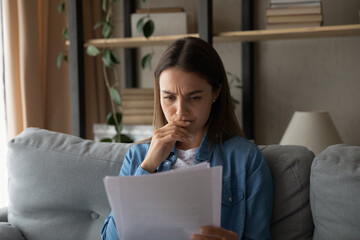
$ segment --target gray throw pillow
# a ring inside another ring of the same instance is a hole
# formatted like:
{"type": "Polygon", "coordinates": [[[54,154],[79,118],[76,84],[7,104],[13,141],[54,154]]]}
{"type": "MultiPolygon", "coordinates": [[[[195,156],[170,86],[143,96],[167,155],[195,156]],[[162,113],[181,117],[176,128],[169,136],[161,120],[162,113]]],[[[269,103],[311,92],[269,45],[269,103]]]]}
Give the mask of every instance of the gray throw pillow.
{"type": "Polygon", "coordinates": [[[274,200],[271,227],[271,235],[273,240],[285,240],[311,239],[313,234],[313,225],[310,207],[309,196],[309,181],[311,164],[314,158],[314,154],[305,147],[297,146],[290,146],[273,145],[269,146],[260,146],[261,149],[271,171],[274,183],[274,200]]]}
{"type": "Polygon", "coordinates": [[[8,221],[20,231],[27,240],[60,240],[99,239],[102,225],[110,210],[103,182],[103,178],[107,175],[118,175],[125,154],[132,144],[96,142],[69,135],[33,128],[28,128],[8,143],[9,196],[10,202],[8,210],[8,221]]]}
{"type": "Polygon", "coordinates": [[[312,165],[310,181],[310,196],[311,206],[315,227],[314,236],[313,240],[324,240],[339,239],[343,240],[348,239],[360,239],[360,146],[333,145],[329,147],[316,157],[312,165]]]}

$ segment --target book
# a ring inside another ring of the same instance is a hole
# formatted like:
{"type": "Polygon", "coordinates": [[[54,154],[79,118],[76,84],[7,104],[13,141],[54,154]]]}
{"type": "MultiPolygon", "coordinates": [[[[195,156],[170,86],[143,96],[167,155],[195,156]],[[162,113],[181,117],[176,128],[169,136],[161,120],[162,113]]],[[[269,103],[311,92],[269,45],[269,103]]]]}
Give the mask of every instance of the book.
{"type": "Polygon", "coordinates": [[[300,23],[307,22],[322,22],[323,16],[322,18],[322,14],[314,14],[312,15],[293,15],[275,16],[271,16],[267,17],[267,22],[270,23],[292,23],[296,22],[300,23]]]}
{"type": "Polygon", "coordinates": [[[153,95],[154,93],[154,89],[150,88],[126,88],[122,90],[121,93],[122,96],[131,95],[153,95]]]}
{"type": "Polygon", "coordinates": [[[122,102],[122,106],[124,110],[134,108],[147,109],[145,108],[153,109],[154,105],[153,101],[146,101],[136,100],[132,100],[130,101],[124,101],[122,102]]]}
{"type": "Polygon", "coordinates": [[[154,100],[154,96],[153,95],[149,95],[143,94],[141,95],[122,95],[121,97],[123,101],[138,100],[145,100],[152,101],[154,100]]]}
{"type": "Polygon", "coordinates": [[[319,7],[321,6],[321,2],[311,2],[307,3],[295,3],[297,4],[291,3],[278,3],[270,4],[270,8],[278,8],[295,7],[315,7],[319,6],[319,7]]]}
{"type": "Polygon", "coordinates": [[[143,125],[151,125],[153,121],[153,115],[151,114],[146,114],[148,115],[143,114],[139,115],[125,115],[127,114],[123,115],[122,120],[123,124],[130,125],[138,125],[136,124],[143,125]]]}
{"type": "Polygon", "coordinates": [[[270,23],[266,24],[266,29],[279,29],[296,28],[302,28],[317,27],[321,26],[321,22],[307,22],[303,23],[270,23]]]}
{"type": "Polygon", "coordinates": [[[184,9],[180,7],[172,7],[170,8],[152,8],[146,9],[148,8],[142,9],[138,9],[134,12],[139,13],[162,13],[179,12],[184,12],[184,9]]]}
{"type": "Polygon", "coordinates": [[[173,240],[177,240],[190,239],[192,233],[198,232],[201,227],[206,225],[210,225],[219,227],[221,222],[222,170],[222,166],[210,167],[209,163],[198,164],[188,168],[151,174],[134,176],[105,176],[104,183],[106,192],[114,217],[115,224],[119,235],[119,239],[136,240],[140,239],[173,240]]]}
{"type": "Polygon", "coordinates": [[[292,7],[288,7],[274,8],[270,8],[266,9],[266,15],[267,17],[272,16],[294,15],[298,15],[315,14],[321,14],[321,6],[317,6],[311,7],[294,6],[292,7]]]}
{"type": "Polygon", "coordinates": [[[122,113],[123,113],[123,116],[128,115],[142,115],[140,114],[149,115],[153,115],[154,110],[151,108],[142,109],[140,108],[128,108],[124,109],[122,113]]]}
{"type": "Polygon", "coordinates": [[[289,3],[293,4],[297,3],[295,4],[300,3],[308,3],[321,2],[321,0],[270,0],[270,4],[280,4],[278,3],[282,4],[284,3],[289,4],[289,3]]]}

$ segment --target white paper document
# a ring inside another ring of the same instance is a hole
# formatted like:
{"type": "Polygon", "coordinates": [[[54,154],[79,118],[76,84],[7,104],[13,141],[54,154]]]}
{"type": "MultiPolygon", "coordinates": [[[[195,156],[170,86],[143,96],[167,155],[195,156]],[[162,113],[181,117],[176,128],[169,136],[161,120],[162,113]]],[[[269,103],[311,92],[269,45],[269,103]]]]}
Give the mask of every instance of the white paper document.
{"type": "Polygon", "coordinates": [[[199,164],[189,168],[146,175],[138,176],[127,176],[105,177],[104,181],[107,194],[113,213],[120,240],[137,240],[141,239],[172,240],[181,240],[190,239],[191,234],[199,231],[200,227],[207,225],[220,226],[221,202],[222,172],[222,167],[220,166],[210,168],[208,163],[204,164],[199,164]]]}

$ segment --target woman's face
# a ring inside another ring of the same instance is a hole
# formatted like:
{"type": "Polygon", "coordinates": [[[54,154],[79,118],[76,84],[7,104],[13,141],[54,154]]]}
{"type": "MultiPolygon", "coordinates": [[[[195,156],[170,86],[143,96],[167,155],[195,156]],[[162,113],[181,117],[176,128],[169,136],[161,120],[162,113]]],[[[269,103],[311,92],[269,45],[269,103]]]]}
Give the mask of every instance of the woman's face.
{"type": "Polygon", "coordinates": [[[212,88],[205,79],[194,73],[181,70],[175,67],[164,70],[159,77],[160,95],[160,103],[166,119],[169,123],[175,120],[181,120],[191,122],[187,128],[191,135],[203,134],[205,129],[205,125],[209,118],[212,104],[217,96],[213,93],[212,88]]]}

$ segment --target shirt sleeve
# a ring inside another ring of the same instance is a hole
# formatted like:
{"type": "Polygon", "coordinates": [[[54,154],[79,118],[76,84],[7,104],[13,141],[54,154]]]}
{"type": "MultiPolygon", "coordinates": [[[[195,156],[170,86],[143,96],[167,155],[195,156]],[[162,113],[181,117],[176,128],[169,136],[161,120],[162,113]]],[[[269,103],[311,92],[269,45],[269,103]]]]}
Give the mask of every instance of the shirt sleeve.
{"type": "Polygon", "coordinates": [[[130,149],[125,156],[124,159],[119,176],[143,175],[150,174],[150,173],[145,170],[140,166],[147,152],[147,148],[144,147],[144,146],[136,145],[130,149]]]}
{"type": "MultiPolygon", "coordinates": [[[[142,160],[144,154],[146,153],[147,149],[139,145],[136,145],[129,149],[130,150],[126,153],[119,175],[122,176],[126,176],[137,175],[150,174],[139,166],[142,160]]],[[[102,228],[101,233],[102,240],[117,240],[119,239],[117,229],[116,227],[114,218],[113,213],[109,213],[111,214],[105,219],[104,224],[102,228]]]]}
{"type": "Polygon", "coordinates": [[[114,218],[112,213],[110,213],[110,215],[105,219],[104,224],[101,231],[101,239],[104,240],[119,240],[118,233],[115,224],[114,218]]]}
{"type": "Polygon", "coordinates": [[[260,150],[257,147],[253,154],[253,164],[252,169],[254,169],[247,178],[247,182],[246,187],[247,191],[246,202],[246,221],[244,234],[243,239],[271,239],[270,230],[271,217],[272,213],[273,199],[273,182],[271,174],[266,162],[262,155],[260,150]]]}

